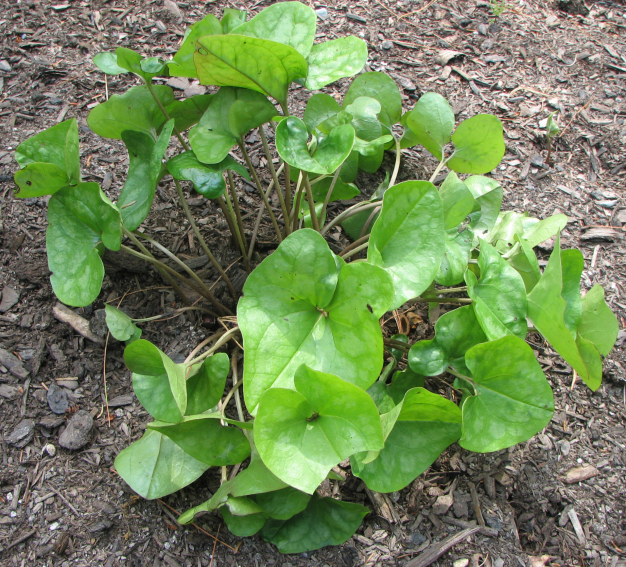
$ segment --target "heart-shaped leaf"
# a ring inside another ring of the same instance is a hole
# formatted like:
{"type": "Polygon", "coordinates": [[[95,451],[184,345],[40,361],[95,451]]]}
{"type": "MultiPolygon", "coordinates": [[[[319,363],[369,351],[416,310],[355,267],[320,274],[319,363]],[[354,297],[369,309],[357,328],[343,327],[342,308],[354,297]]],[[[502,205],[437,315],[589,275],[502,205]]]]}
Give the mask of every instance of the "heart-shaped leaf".
{"type": "Polygon", "coordinates": [[[523,239],[517,238],[517,242],[519,246],[518,250],[513,252],[511,256],[507,257],[507,261],[521,276],[524,281],[527,293],[530,293],[541,277],[541,274],[537,258],[531,246],[523,239]]]}
{"type": "MultiPolygon", "coordinates": [[[[198,95],[187,98],[183,100],[176,100],[165,107],[169,117],[175,121],[175,128],[178,132],[182,132],[197,124],[209,106],[216,95],[198,95]]],[[[165,116],[157,117],[157,120],[162,119],[162,124],[166,122],[165,116]]],[[[157,128],[157,132],[161,132],[162,126],[160,123],[157,128]]]]}
{"type": "Polygon", "coordinates": [[[467,217],[473,211],[476,204],[473,194],[468,188],[458,177],[456,173],[452,171],[448,175],[440,187],[439,191],[443,206],[444,218],[444,228],[448,230],[456,227],[464,221],[467,217]]]}
{"type": "Polygon", "coordinates": [[[246,350],[246,363],[244,368],[245,398],[248,410],[253,414],[262,394],[271,387],[293,388],[294,371],[303,363],[316,370],[341,374],[342,379],[365,389],[376,380],[382,367],[382,335],[378,319],[387,311],[393,295],[392,281],[384,270],[363,262],[340,266],[321,234],[309,229],[303,229],[292,234],[250,274],[244,287],[244,296],[238,304],[238,316],[246,350]]]}
{"type": "Polygon", "coordinates": [[[120,214],[118,210],[107,198],[96,183],[81,183],[75,186],[66,187],[53,195],[48,203],[48,228],[46,234],[46,246],[53,289],[56,295],[62,302],[72,306],[87,306],[96,299],[101,289],[104,271],[99,249],[102,245],[114,251],[120,248],[122,235],[120,214]]]}
{"type": "MultiPolygon", "coordinates": [[[[329,202],[333,202],[339,200],[348,200],[360,194],[359,189],[353,183],[345,183],[339,178],[337,178],[329,202]]],[[[323,202],[330,188],[333,177],[327,176],[322,179],[311,184],[313,197],[316,202],[323,202]]]]}
{"type": "Polygon", "coordinates": [[[286,520],[303,511],[307,506],[312,496],[290,486],[288,486],[280,490],[258,494],[256,498],[256,502],[269,517],[279,520],[286,520]]]}
{"type": "Polygon", "coordinates": [[[499,119],[495,116],[487,114],[479,114],[461,122],[452,136],[455,149],[451,157],[447,162],[447,166],[452,170],[461,173],[483,174],[493,170],[500,162],[505,152],[505,148],[502,125],[499,119]]]}
{"type": "Polygon", "coordinates": [[[455,120],[454,112],[446,99],[437,93],[432,92],[422,95],[411,112],[407,113],[405,120],[415,139],[437,158],[441,161],[443,147],[450,142],[454,128],[455,120]]]}
{"type": "Polygon", "coordinates": [[[445,238],[445,250],[443,258],[435,277],[435,281],[440,285],[451,286],[461,283],[464,279],[464,275],[468,265],[474,236],[471,230],[467,229],[461,232],[457,232],[456,228],[446,231],[445,238]]]}
{"type": "Polygon", "coordinates": [[[175,77],[183,77],[196,78],[197,74],[194,62],[194,54],[197,40],[202,37],[209,35],[218,35],[225,33],[219,20],[210,13],[201,20],[195,23],[186,30],[181,46],[172,59],[176,64],[169,64],[169,75],[175,77]]]}
{"type": "Polygon", "coordinates": [[[115,53],[107,52],[102,52],[95,55],[92,60],[97,67],[106,74],[111,75],[115,75],[129,73],[128,69],[120,66],[117,61],[117,56],[115,53]]]}
{"type": "Polygon", "coordinates": [[[259,531],[263,526],[267,520],[267,516],[263,511],[260,506],[250,499],[245,497],[240,498],[228,497],[226,504],[219,509],[229,530],[234,535],[241,537],[250,537],[259,531]]]}
{"type": "Polygon", "coordinates": [[[461,412],[456,404],[423,388],[414,388],[407,392],[402,403],[400,411],[385,442],[385,446],[374,460],[364,464],[366,454],[362,453],[351,457],[352,470],[355,475],[363,479],[369,488],[378,492],[392,492],[400,490],[409,484],[430,466],[449,445],[458,440],[461,434],[461,412]]]}
{"type": "Polygon", "coordinates": [[[149,341],[140,339],[127,346],[124,352],[124,362],[132,373],[133,388],[138,399],[147,411],[156,419],[173,423],[179,422],[186,411],[187,403],[186,366],[180,364],[176,364],[164,353],[149,341]]]}
{"type": "Polygon", "coordinates": [[[144,498],[149,499],[161,498],[177,491],[198,479],[209,467],[188,455],[167,437],[153,430],[147,430],[141,438],[119,453],[115,460],[115,468],[117,472],[132,489],[144,498]]]}
{"type": "Polygon", "coordinates": [[[579,335],[593,344],[603,356],[607,356],[612,349],[619,333],[619,325],[616,317],[605,302],[603,288],[599,285],[594,285],[582,299],[582,314],[580,323],[577,330],[579,335]]]}
{"type": "Polygon", "coordinates": [[[186,384],[187,392],[187,402],[186,415],[200,414],[216,406],[223,395],[227,377],[230,367],[228,356],[224,353],[217,353],[205,359],[196,373],[187,378],[186,384]]]}
{"type": "Polygon", "coordinates": [[[395,292],[391,309],[396,309],[409,299],[419,296],[432,281],[442,260],[445,251],[442,203],[436,188],[432,183],[424,181],[409,181],[395,185],[385,192],[381,213],[372,229],[368,251],[368,261],[386,270],[392,276],[395,292]]]}
{"type": "Polygon", "coordinates": [[[402,113],[402,98],[399,90],[395,82],[387,74],[379,72],[366,72],[355,78],[344,97],[343,103],[344,107],[351,104],[356,98],[364,96],[373,98],[379,101],[381,105],[381,111],[379,115],[380,121],[388,127],[392,126],[400,120],[402,113]]]}
{"type": "Polygon", "coordinates": [[[106,321],[107,327],[114,338],[120,341],[126,341],[130,343],[141,338],[142,331],[133,323],[131,318],[125,313],[119,309],[107,304],[105,307],[106,321]]]}
{"type": "Polygon", "coordinates": [[[367,45],[362,39],[352,36],[348,36],[314,45],[307,58],[308,68],[308,73],[305,83],[305,87],[310,90],[317,90],[339,79],[352,76],[361,71],[367,60],[367,45]]]}
{"type": "Polygon", "coordinates": [[[150,135],[143,132],[129,130],[122,132],[122,138],[129,152],[129,167],[126,181],[121,191],[117,204],[121,211],[124,226],[131,231],[137,229],[145,219],[150,211],[154,197],[156,186],[160,178],[162,161],[168,146],[174,125],[174,120],[170,120],[164,127],[156,142],[150,135]]]}
{"type": "Polygon", "coordinates": [[[327,120],[335,116],[341,111],[341,107],[337,101],[330,95],[323,93],[319,93],[310,97],[307,103],[303,116],[303,120],[311,134],[318,126],[327,120]]]}
{"type": "Polygon", "coordinates": [[[369,509],[358,504],[340,501],[332,498],[323,498],[315,494],[311,499],[306,509],[287,521],[275,520],[268,520],[262,529],[260,534],[265,540],[274,544],[281,553],[301,553],[318,549],[330,545],[339,545],[345,542],[355,533],[369,509]]]}
{"type": "Polygon", "coordinates": [[[504,449],[529,439],[548,424],[554,412],[554,402],[551,388],[531,348],[522,340],[513,336],[507,336],[498,340],[477,345],[466,353],[465,362],[471,373],[475,395],[467,396],[462,403],[463,433],[459,443],[465,449],[476,452],[489,452],[504,449]]]}
{"type": "Polygon", "coordinates": [[[431,340],[423,340],[413,344],[409,352],[408,359],[411,368],[414,372],[426,376],[435,376],[444,373],[451,364],[461,371],[465,370],[464,359],[465,353],[474,346],[488,340],[477,319],[472,306],[468,305],[449,312],[441,316],[435,324],[435,338],[431,340]]]}
{"type": "Polygon", "coordinates": [[[495,248],[481,239],[480,254],[478,260],[478,265],[480,269],[480,280],[469,270],[464,274],[468,289],[468,294],[474,301],[473,306],[479,322],[490,341],[512,334],[525,339],[527,332],[527,325],[526,320],[527,306],[525,286],[521,276],[500,255],[495,248]]]}
{"type": "Polygon", "coordinates": [[[233,34],[225,35],[206,36],[199,39],[194,59],[200,82],[207,85],[243,87],[271,96],[279,102],[284,109],[287,104],[287,91],[291,82],[298,78],[305,78],[308,72],[306,60],[292,47],[264,39],[233,34]]]}
{"type": "Polygon", "coordinates": [[[279,479],[302,491],[311,495],[333,467],[350,456],[361,451],[380,450],[383,445],[382,431],[378,412],[374,403],[364,390],[333,375],[312,370],[303,364],[295,373],[294,384],[296,391],[279,388],[270,388],[261,397],[254,426],[255,442],[263,462],[279,479]]]}

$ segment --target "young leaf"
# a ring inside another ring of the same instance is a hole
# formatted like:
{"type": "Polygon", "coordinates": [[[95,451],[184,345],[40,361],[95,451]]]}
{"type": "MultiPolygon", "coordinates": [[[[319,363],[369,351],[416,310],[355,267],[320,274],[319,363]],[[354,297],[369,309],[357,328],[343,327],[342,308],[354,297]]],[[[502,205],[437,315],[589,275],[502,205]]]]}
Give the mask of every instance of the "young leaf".
{"type": "Polygon", "coordinates": [[[245,23],[247,16],[247,11],[229,8],[225,8],[223,11],[223,16],[221,22],[223,29],[223,33],[226,34],[231,33],[235,29],[245,23]]]}
{"type": "Polygon", "coordinates": [[[119,341],[127,341],[128,345],[141,337],[142,331],[133,323],[131,318],[124,312],[110,305],[106,304],[105,306],[106,322],[108,328],[112,336],[119,341]]]}
{"type": "Polygon", "coordinates": [[[184,365],[176,364],[164,353],[149,341],[140,339],[127,346],[124,352],[124,361],[126,365],[133,374],[133,388],[138,399],[149,413],[156,419],[174,423],[180,421],[185,413],[187,404],[187,392],[184,365]]]}
{"type": "Polygon", "coordinates": [[[209,467],[193,458],[180,449],[173,441],[155,431],[147,430],[141,438],[119,453],[114,464],[116,471],[132,489],[144,498],[149,499],[161,498],[179,490],[190,484],[200,477],[209,467]]]}
{"type": "Polygon", "coordinates": [[[97,183],[81,183],[75,186],[65,188],[52,195],[48,205],[48,227],[46,233],[46,246],[53,289],[56,295],[62,302],[72,306],[87,306],[96,299],[100,291],[104,274],[104,270],[99,249],[102,244],[112,250],[119,250],[121,243],[121,224],[119,211],[106,197],[97,183]]]}
{"type": "Polygon", "coordinates": [[[556,110],[548,116],[546,128],[547,136],[551,138],[559,134],[560,130],[559,126],[555,122],[553,118],[556,113],[556,110]]]}
{"type": "Polygon", "coordinates": [[[323,93],[319,93],[310,97],[308,101],[304,113],[303,120],[311,134],[318,126],[327,120],[335,116],[341,111],[341,107],[337,101],[330,95],[323,93]]]}
{"type": "Polygon", "coordinates": [[[206,359],[201,365],[197,372],[188,378],[186,382],[187,392],[187,404],[186,415],[200,414],[216,406],[223,395],[227,377],[230,367],[228,355],[224,353],[216,353],[206,359]]]}
{"type": "Polygon", "coordinates": [[[249,21],[236,27],[236,34],[267,40],[290,46],[306,58],[309,54],[313,45],[316,27],[316,15],[313,9],[300,2],[292,1],[273,4],[263,10],[249,21]]]}
{"type": "Polygon", "coordinates": [[[68,177],[66,172],[58,166],[51,163],[36,162],[27,165],[15,172],[14,181],[20,190],[15,196],[21,198],[31,198],[54,194],[61,189],[70,185],[68,177]]]}
{"type": "Polygon", "coordinates": [[[436,188],[432,183],[424,181],[408,181],[396,185],[385,192],[381,214],[372,229],[368,252],[368,262],[383,268],[392,276],[395,292],[391,309],[396,309],[409,299],[419,296],[432,281],[442,260],[445,248],[442,203],[436,188]]]}
{"type": "MultiPolygon", "coordinates": [[[[87,120],[91,130],[98,135],[107,138],[122,139],[122,131],[131,130],[146,133],[156,140],[157,136],[157,129],[163,122],[162,113],[146,86],[136,86],[131,88],[122,95],[112,95],[108,101],[100,104],[91,110],[87,120]]],[[[165,107],[173,103],[174,97],[172,89],[165,85],[155,85],[153,88],[156,95],[165,107]]]]}
{"type": "Polygon", "coordinates": [[[239,35],[219,35],[200,37],[194,59],[200,82],[207,85],[243,87],[271,96],[279,102],[284,108],[287,104],[287,91],[291,82],[298,78],[305,78],[308,70],[306,61],[294,48],[272,41],[239,35]]]}
{"type": "Polygon", "coordinates": [[[446,99],[437,93],[432,92],[422,95],[411,112],[407,113],[405,120],[415,139],[439,160],[441,160],[443,147],[450,142],[455,122],[454,112],[446,99]]]}
{"type": "Polygon", "coordinates": [[[307,58],[308,68],[308,73],[305,83],[305,87],[310,90],[317,90],[339,79],[352,76],[361,71],[367,60],[367,45],[362,39],[352,36],[348,36],[317,44],[313,46],[307,58]]]}
{"type": "Polygon", "coordinates": [[[365,263],[355,263],[339,267],[324,238],[314,230],[304,229],[292,234],[250,274],[244,287],[244,296],[238,304],[238,315],[246,349],[246,363],[244,369],[245,397],[248,410],[253,414],[262,394],[269,388],[293,388],[294,371],[303,363],[316,370],[340,374],[342,379],[365,389],[369,387],[381,373],[383,346],[379,318],[387,311],[393,295],[392,279],[381,269],[365,263]]]}
{"type": "Polygon", "coordinates": [[[455,172],[451,171],[446,178],[440,187],[439,191],[443,206],[444,222],[444,228],[448,230],[456,227],[466,219],[469,214],[473,211],[476,203],[473,195],[466,185],[460,180],[455,172]]]}
{"type": "Polygon", "coordinates": [[[525,285],[527,293],[530,293],[541,277],[541,274],[537,258],[532,248],[527,241],[518,237],[517,240],[520,248],[507,258],[507,262],[521,275],[525,285]]]}
{"type": "Polygon", "coordinates": [[[536,222],[530,227],[525,229],[523,236],[523,239],[527,241],[529,246],[533,248],[538,245],[559,233],[567,225],[568,221],[567,215],[561,214],[557,214],[536,222]]]}
{"type": "Polygon", "coordinates": [[[435,337],[431,340],[423,340],[413,344],[409,352],[408,361],[411,368],[416,373],[427,376],[435,376],[444,373],[451,364],[461,371],[465,370],[464,357],[469,349],[488,340],[477,319],[472,306],[468,305],[446,313],[439,318],[435,325],[435,337]]]}
{"type": "Polygon", "coordinates": [[[476,394],[465,398],[462,405],[463,433],[459,443],[465,449],[476,452],[489,452],[504,449],[529,439],[548,424],[554,412],[554,402],[551,388],[531,348],[522,340],[513,336],[507,336],[498,340],[477,345],[466,353],[465,362],[471,374],[476,394]]]}
{"type": "Polygon", "coordinates": [[[117,60],[117,55],[114,53],[106,52],[102,52],[95,55],[92,60],[97,67],[106,74],[111,75],[125,74],[129,72],[126,68],[119,66],[117,60]]]}
{"type": "MultiPolygon", "coordinates": [[[[360,194],[359,189],[353,183],[344,183],[339,177],[335,183],[329,202],[333,202],[339,200],[348,200],[360,194]]],[[[312,192],[315,202],[323,202],[330,188],[332,181],[332,177],[326,175],[323,179],[312,184],[312,192]]]]}
{"type": "Polygon", "coordinates": [[[455,149],[451,157],[447,162],[447,166],[452,170],[461,173],[467,173],[480,174],[492,171],[500,162],[505,152],[502,124],[497,117],[487,114],[479,114],[461,122],[452,136],[455,149]]]}
{"type": "Polygon", "coordinates": [[[435,276],[435,280],[439,285],[452,286],[462,282],[468,265],[474,237],[473,232],[469,229],[459,232],[454,228],[445,232],[445,250],[441,264],[435,276]]]}
{"type": "Polygon", "coordinates": [[[220,425],[220,414],[202,414],[185,417],[178,423],[152,422],[148,427],[166,435],[187,453],[199,461],[212,466],[226,466],[240,463],[250,456],[250,444],[240,428],[220,425]]]}
{"type": "Polygon", "coordinates": [[[525,338],[527,333],[527,325],[526,320],[527,306],[525,285],[521,277],[500,255],[495,248],[481,239],[480,252],[478,260],[478,265],[480,269],[480,282],[473,273],[469,270],[464,274],[468,289],[468,294],[474,301],[473,306],[479,322],[489,340],[495,340],[510,334],[525,338]]]}
{"type": "Polygon", "coordinates": [[[173,58],[174,64],[169,64],[169,74],[173,77],[183,77],[196,78],[197,74],[194,62],[194,55],[196,43],[199,38],[209,35],[219,35],[223,33],[229,33],[223,31],[221,22],[212,14],[208,14],[201,20],[195,23],[187,29],[181,46],[173,58]]]}
{"type": "Polygon", "coordinates": [[[496,222],[499,215],[503,197],[503,190],[499,183],[494,179],[482,176],[472,176],[464,180],[465,184],[475,198],[477,205],[474,212],[470,215],[470,226],[477,235],[487,232],[492,229],[496,222]]]}
{"type": "Polygon", "coordinates": [[[339,545],[345,542],[355,533],[369,509],[358,504],[340,501],[332,498],[323,498],[315,494],[311,499],[306,509],[287,521],[275,520],[268,520],[262,529],[260,535],[267,541],[276,545],[280,553],[301,553],[318,549],[330,545],[339,545]]]}
{"type": "Polygon", "coordinates": [[[261,397],[254,426],[255,442],[260,455],[266,465],[278,478],[298,489],[311,495],[333,467],[356,452],[382,449],[383,443],[379,414],[373,401],[364,390],[347,382],[336,376],[312,370],[303,364],[295,373],[294,384],[296,391],[279,388],[270,388],[261,397]]]}
{"type": "MultiPolygon", "coordinates": [[[[175,121],[175,129],[179,132],[185,131],[198,122],[212,102],[216,95],[208,94],[210,95],[198,95],[187,98],[183,100],[175,100],[170,104],[165,107],[169,117],[175,121]]],[[[157,118],[162,120],[156,131],[160,133],[162,126],[166,121],[165,115],[157,118]]]]}
{"type": "Polygon", "coordinates": [[[409,484],[430,466],[449,445],[458,440],[461,434],[461,412],[456,404],[438,395],[421,388],[415,388],[406,393],[401,409],[393,427],[385,442],[385,446],[380,452],[377,458],[367,464],[363,462],[365,454],[354,455],[351,459],[353,473],[362,479],[371,490],[386,493],[400,490],[409,484]]]}
{"type": "Polygon", "coordinates": [[[279,520],[287,520],[306,509],[311,497],[310,495],[306,493],[288,486],[280,490],[258,494],[256,498],[256,502],[269,517],[279,520]]]}
{"type": "Polygon", "coordinates": [[[387,74],[379,72],[366,72],[355,78],[344,97],[343,103],[344,107],[351,104],[356,98],[364,96],[373,98],[379,101],[381,105],[381,111],[379,117],[380,121],[385,125],[390,127],[397,123],[400,119],[402,114],[402,98],[396,83],[387,74]]]}
{"type": "Polygon", "coordinates": [[[267,516],[257,504],[253,500],[244,497],[240,498],[229,497],[225,505],[220,508],[222,516],[229,530],[233,534],[239,537],[248,537],[257,533],[263,526],[267,520],[267,516]]]}
{"type": "Polygon", "coordinates": [[[607,356],[612,349],[619,333],[619,325],[616,317],[605,302],[604,293],[602,286],[595,284],[582,299],[582,315],[580,323],[577,330],[579,335],[593,344],[603,356],[607,356]]]}
{"type": "Polygon", "coordinates": [[[117,205],[121,212],[124,225],[130,231],[137,229],[146,218],[151,208],[156,188],[161,172],[162,160],[169,144],[175,121],[170,120],[164,127],[156,142],[151,136],[143,132],[128,130],[122,132],[122,138],[129,152],[129,167],[126,181],[120,193],[117,205]]]}

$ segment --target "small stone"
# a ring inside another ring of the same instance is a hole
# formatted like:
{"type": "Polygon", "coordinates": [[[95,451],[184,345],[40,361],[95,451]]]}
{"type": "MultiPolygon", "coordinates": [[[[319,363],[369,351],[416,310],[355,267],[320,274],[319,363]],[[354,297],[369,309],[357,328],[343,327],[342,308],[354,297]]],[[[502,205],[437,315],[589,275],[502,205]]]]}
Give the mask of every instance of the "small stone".
{"type": "Polygon", "coordinates": [[[454,497],[450,494],[438,496],[433,507],[433,513],[436,515],[444,515],[454,503],[454,497]]]}
{"type": "Polygon", "coordinates": [[[572,484],[584,481],[596,476],[601,473],[592,465],[585,465],[587,466],[573,467],[567,471],[563,480],[565,483],[572,484]]]}
{"type": "Polygon", "coordinates": [[[0,71],[9,72],[12,70],[12,69],[9,63],[5,60],[0,60],[0,71]]]}
{"type": "Polygon", "coordinates": [[[93,315],[89,321],[89,330],[95,335],[102,338],[106,337],[108,331],[108,327],[106,321],[106,313],[104,309],[100,309],[95,311],[93,315]]]}
{"type": "Polygon", "coordinates": [[[57,417],[49,416],[51,417],[46,417],[40,420],[39,423],[40,426],[49,429],[54,429],[62,425],[66,421],[61,417],[57,417]]]}
{"type": "Polygon", "coordinates": [[[382,49],[387,50],[389,50],[393,48],[393,42],[389,40],[384,40],[381,45],[382,49]]]}
{"type": "Polygon", "coordinates": [[[0,313],[5,313],[15,305],[19,300],[19,293],[9,286],[4,286],[2,293],[2,299],[0,303],[0,313]]]}
{"type": "Polygon", "coordinates": [[[465,558],[461,558],[463,559],[459,559],[453,562],[453,567],[468,567],[469,563],[469,559],[465,558]]]}
{"type": "Polygon", "coordinates": [[[315,10],[315,12],[318,18],[322,20],[326,20],[328,17],[328,12],[326,7],[320,7],[315,10]]]}
{"type": "Polygon", "coordinates": [[[400,76],[398,77],[397,78],[397,82],[406,90],[412,92],[416,90],[416,85],[409,79],[405,77],[400,76]]]}
{"type": "Polygon", "coordinates": [[[478,25],[477,29],[479,34],[485,36],[486,36],[488,32],[488,27],[486,24],[482,23],[478,25]]]}
{"type": "Polygon", "coordinates": [[[484,518],[485,522],[489,527],[494,529],[498,531],[502,530],[503,525],[501,520],[496,516],[487,514],[484,514],[484,518]]]}
{"type": "Polygon", "coordinates": [[[71,390],[76,390],[79,386],[78,381],[76,380],[70,379],[67,379],[63,380],[57,380],[56,383],[58,386],[71,390]]]}
{"type": "Polygon", "coordinates": [[[103,518],[93,523],[88,529],[89,533],[94,533],[108,529],[113,526],[113,522],[107,518],[103,518]]]}
{"type": "Polygon", "coordinates": [[[6,440],[8,444],[12,445],[18,448],[24,448],[32,439],[34,434],[35,422],[29,419],[23,419],[16,427],[6,440]]]}
{"type": "Polygon", "coordinates": [[[47,402],[52,412],[59,415],[64,414],[69,407],[69,403],[66,391],[55,383],[52,383],[47,392],[47,402]]]}
{"type": "Polygon", "coordinates": [[[7,368],[13,375],[21,379],[25,379],[29,376],[29,372],[18,358],[10,352],[4,349],[0,348],[0,364],[7,368]]]}
{"type": "Polygon", "coordinates": [[[413,532],[415,533],[412,533],[409,539],[410,544],[414,546],[418,546],[425,542],[427,539],[425,536],[418,532],[413,532]]]}
{"type": "Polygon", "coordinates": [[[88,443],[93,425],[93,419],[88,411],[83,410],[79,410],[73,417],[65,430],[59,437],[59,444],[66,449],[75,450],[79,449],[88,443]]]}
{"type": "Polygon", "coordinates": [[[109,407],[112,408],[120,407],[132,404],[134,400],[133,396],[129,394],[117,396],[112,399],[108,402],[109,407]]]}
{"type": "Polygon", "coordinates": [[[50,444],[47,444],[43,447],[42,454],[45,452],[46,453],[51,457],[54,457],[56,454],[56,447],[52,444],[48,443],[50,444]]]}
{"type": "Polygon", "coordinates": [[[571,447],[570,442],[566,440],[562,440],[559,444],[559,447],[562,455],[566,457],[569,455],[571,447]]]}
{"type": "Polygon", "coordinates": [[[58,12],[63,11],[69,8],[70,6],[70,4],[59,4],[57,5],[52,6],[52,7],[53,10],[58,12]]]}

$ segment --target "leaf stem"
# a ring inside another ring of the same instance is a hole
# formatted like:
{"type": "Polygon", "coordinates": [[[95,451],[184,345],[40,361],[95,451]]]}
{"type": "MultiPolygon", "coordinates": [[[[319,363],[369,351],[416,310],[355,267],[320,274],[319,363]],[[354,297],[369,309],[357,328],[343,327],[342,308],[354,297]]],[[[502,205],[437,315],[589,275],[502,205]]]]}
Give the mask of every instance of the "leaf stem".
{"type": "Polygon", "coordinates": [[[282,234],[274,213],[271,208],[267,196],[263,190],[261,182],[255,169],[252,164],[244,142],[243,137],[241,137],[239,141],[239,146],[246,162],[248,168],[252,175],[258,190],[263,200],[264,205],[267,210],[277,235],[278,243],[282,242],[282,234]]]}
{"type": "Polygon", "coordinates": [[[427,303],[449,303],[468,304],[472,304],[473,300],[470,298],[450,298],[428,297],[418,297],[410,300],[406,303],[420,303],[418,302],[427,303]]]}
{"type": "Polygon", "coordinates": [[[204,308],[195,306],[190,306],[177,309],[171,313],[162,313],[162,314],[146,318],[138,319],[132,319],[133,323],[141,323],[162,320],[166,320],[178,316],[186,311],[195,310],[204,312],[209,314],[214,317],[218,317],[218,315],[214,312],[204,308]]]}
{"type": "Polygon", "coordinates": [[[434,171],[432,175],[429,180],[430,183],[434,183],[434,182],[436,178],[447,162],[448,161],[442,153],[442,158],[436,169],[434,171]]]}
{"type": "Polygon", "coordinates": [[[174,178],[174,182],[179,196],[180,201],[190,225],[202,248],[212,264],[225,281],[233,298],[236,299],[236,293],[233,285],[226,273],[211,252],[206,242],[196,224],[184,195],[182,188],[178,180],[174,178]]]}
{"type": "Polygon", "coordinates": [[[295,199],[294,207],[291,212],[291,217],[289,221],[293,223],[292,227],[292,231],[296,231],[299,215],[301,204],[302,193],[304,189],[303,180],[303,173],[304,172],[300,171],[294,195],[295,199]]]}
{"type": "Polygon", "coordinates": [[[361,237],[357,240],[352,243],[339,253],[339,256],[342,256],[348,252],[359,246],[363,243],[368,241],[370,237],[370,233],[361,237]]]}
{"type": "Polygon", "coordinates": [[[283,214],[285,221],[284,233],[285,237],[289,235],[290,232],[289,213],[286,205],[285,198],[281,189],[276,171],[272,159],[272,155],[268,144],[263,125],[260,125],[259,130],[269,169],[271,174],[283,214]]]}
{"type": "Polygon", "coordinates": [[[345,210],[331,221],[320,231],[323,236],[326,233],[332,228],[347,218],[348,218],[363,211],[372,209],[381,205],[379,201],[374,202],[366,201],[362,201],[352,206],[345,210]]]}
{"type": "Polygon", "coordinates": [[[406,352],[410,350],[411,346],[407,343],[394,339],[384,338],[383,341],[385,345],[406,352]]]}
{"type": "Polygon", "coordinates": [[[238,227],[238,238],[247,271],[250,272],[251,268],[246,251],[247,247],[247,241],[245,235],[243,222],[239,205],[238,198],[234,181],[232,171],[228,169],[228,181],[234,207],[235,215],[238,227]]]}
{"type": "Polygon", "coordinates": [[[228,205],[223,196],[221,196],[214,200],[216,200],[220,208],[229,228],[230,233],[235,240],[237,240],[237,229],[234,223],[235,219],[233,213],[232,215],[228,205]]]}
{"type": "Polygon", "coordinates": [[[322,219],[322,223],[324,221],[327,208],[328,204],[330,201],[332,194],[340,173],[341,167],[340,165],[335,172],[332,180],[324,200],[320,215],[320,219],[322,219]]]}
{"type": "MultiPolygon", "coordinates": [[[[145,83],[150,93],[161,111],[168,122],[171,119],[167,111],[158,97],[155,92],[150,80],[145,83]]],[[[173,131],[175,135],[183,147],[186,151],[190,151],[191,149],[184,139],[179,131],[174,127],[173,131]]]]}
{"type": "Polygon", "coordinates": [[[345,259],[357,254],[362,251],[368,248],[370,242],[366,242],[362,244],[347,252],[342,255],[342,257],[345,261],[345,259]]]}
{"type": "Polygon", "coordinates": [[[366,233],[375,216],[379,213],[382,206],[383,205],[380,205],[372,210],[372,211],[366,220],[360,232],[359,237],[359,238],[363,237],[366,233]]]}
{"type": "Polygon", "coordinates": [[[450,367],[445,371],[448,373],[469,383],[473,386],[476,387],[476,383],[474,382],[472,378],[460,373],[450,367]]]}
{"type": "Polygon", "coordinates": [[[235,334],[239,332],[239,327],[237,326],[220,336],[213,346],[203,353],[197,357],[187,362],[188,367],[203,361],[217,350],[224,344],[230,340],[235,334]]]}
{"type": "Polygon", "coordinates": [[[453,288],[437,289],[434,291],[438,294],[445,293],[453,293],[462,292],[467,290],[467,286],[461,286],[463,287],[453,288]]]}
{"type": "MultiPolygon", "coordinates": [[[[233,380],[233,385],[238,385],[241,381],[238,376],[238,356],[239,348],[235,347],[231,356],[231,364],[233,380]]],[[[235,391],[235,400],[238,414],[240,422],[246,422],[245,417],[243,411],[239,389],[237,388],[235,391]]]]}
{"type": "Polygon", "coordinates": [[[394,167],[391,178],[389,184],[389,188],[395,185],[396,180],[398,175],[401,161],[401,143],[400,139],[394,135],[394,138],[396,146],[396,157],[394,167]]]}
{"type": "Polygon", "coordinates": [[[397,367],[397,363],[396,359],[392,357],[392,359],[385,367],[378,380],[379,382],[386,383],[387,380],[389,376],[395,369],[397,367]]]}
{"type": "Polygon", "coordinates": [[[320,226],[318,218],[315,209],[315,203],[313,198],[312,191],[309,181],[308,177],[308,173],[304,173],[303,178],[303,182],[305,187],[307,199],[309,206],[310,215],[312,224],[314,230],[320,233],[320,226]]]}

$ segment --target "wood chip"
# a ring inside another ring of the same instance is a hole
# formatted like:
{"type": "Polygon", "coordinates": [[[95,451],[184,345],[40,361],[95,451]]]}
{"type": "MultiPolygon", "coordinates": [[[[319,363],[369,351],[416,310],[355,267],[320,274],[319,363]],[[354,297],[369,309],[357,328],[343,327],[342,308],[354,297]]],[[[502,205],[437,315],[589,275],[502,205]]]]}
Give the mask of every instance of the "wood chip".
{"type": "Polygon", "coordinates": [[[572,484],[587,480],[600,474],[598,470],[592,465],[587,465],[585,466],[575,467],[568,470],[563,479],[564,483],[572,484]]]}
{"type": "Polygon", "coordinates": [[[437,65],[445,66],[451,60],[464,55],[464,53],[458,51],[452,50],[441,50],[438,54],[435,60],[437,65]]]}
{"type": "Polygon", "coordinates": [[[586,546],[587,542],[585,534],[576,512],[574,508],[571,508],[568,513],[568,516],[571,522],[577,537],[580,543],[583,547],[586,546]]]}
{"type": "Polygon", "coordinates": [[[449,549],[479,531],[480,527],[476,527],[467,529],[450,536],[442,541],[431,544],[424,552],[414,559],[408,562],[404,567],[426,567],[434,562],[449,549]]]}

